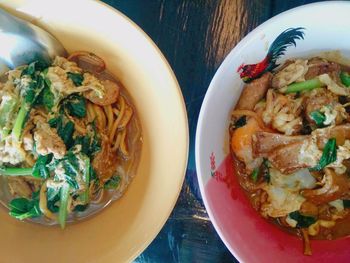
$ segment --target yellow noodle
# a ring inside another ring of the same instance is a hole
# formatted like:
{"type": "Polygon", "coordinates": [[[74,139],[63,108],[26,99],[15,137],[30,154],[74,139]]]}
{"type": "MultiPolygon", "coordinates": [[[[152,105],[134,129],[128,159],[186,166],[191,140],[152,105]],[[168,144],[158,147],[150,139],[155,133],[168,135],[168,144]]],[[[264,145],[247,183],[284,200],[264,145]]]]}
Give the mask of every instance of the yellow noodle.
{"type": "Polygon", "coordinates": [[[113,113],[117,116],[118,116],[120,112],[117,108],[113,108],[113,113]]]}
{"type": "Polygon", "coordinates": [[[89,119],[89,122],[93,121],[96,117],[95,113],[93,109],[92,103],[89,102],[87,105],[87,109],[89,116],[90,114],[91,119],[89,119]]]}
{"type": "Polygon", "coordinates": [[[122,134],[120,133],[119,132],[115,141],[115,143],[112,148],[112,151],[116,151],[119,147],[122,137],[122,134]]]}
{"type": "Polygon", "coordinates": [[[114,118],[113,117],[113,113],[112,106],[110,105],[106,106],[104,106],[104,111],[107,117],[108,122],[107,131],[108,129],[108,133],[109,135],[111,131],[113,126],[113,122],[114,118]]]}
{"type": "Polygon", "coordinates": [[[94,104],[93,107],[94,111],[96,115],[97,122],[97,126],[101,129],[99,130],[104,130],[106,126],[106,118],[104,113],[100,107],[98,105],[94,104]]]}
{"type": "Polygon", "coordinates": [[[126,139],[126,136],[127,132],[125,128],[121,133],[122,134],[121,137],[121,141],[120,146],[119,148],[122,154],[126,157],[130,156],[129,155],[129,152],[128,152],[125,139],[126,139]]]}
{"type": "Polygon", "coordinates": [[[118,127],[118,129],[124,129],[128,124],[133,114],[133,111],[131,107],[127,106],[126,107],[125,112],[122,120],[118,127]]]}
{"type": "Polygon", "coordinates": [[[56,220],[56,215],[53,214],[47,207],[47,195],[46,197],[47,186],[46,182],[41,186],[40,193],[39,207],[42,213],[47,217],[51,219],[56,220]]]}
{"type": "Polygon", "coordinates": [[[120,113],[114,123],[110,134],[109,135],[110,142],[111,140],[112,142],[115,135],[120,122],[122,119],[124,114],[125,108],[125,102],[123,97],[121,96],[119,96],[118,101],[118,103],[120,99],[120,104],[121,110],[120,108],[120,113]]]}

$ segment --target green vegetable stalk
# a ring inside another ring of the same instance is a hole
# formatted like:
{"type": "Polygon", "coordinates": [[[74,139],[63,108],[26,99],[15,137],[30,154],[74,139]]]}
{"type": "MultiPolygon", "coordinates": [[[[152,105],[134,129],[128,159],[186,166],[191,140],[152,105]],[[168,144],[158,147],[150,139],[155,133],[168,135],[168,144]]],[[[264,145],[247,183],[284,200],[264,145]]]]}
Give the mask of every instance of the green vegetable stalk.
{"type": "Polygon", "coordinates": [[[90,177],[90,158],[84,155],[83,159],[84,161],[85,170],[84,171],[83,179],[85,183],[85,189],[84,193],[80,196],[80,200],[85,204],[87,204],[89,201],[89,195],[90,177]]]}
{"type": "Polygon", "coordinates": [[[324,122],[326,119],[325,115],[318,110],[317,110],[315,111],[314,111],[309,114],[311,118],[312,119],[314,120],[318,128],[319,127],[324,127],[324,122]]]}
{"type": "Polygon", "coordinates": [[[65,228],[66,220],[68,212],[68,203],[70,186],[66,183],[61,187],[60,194],[60,203],[59,210],[58,221],[62,229],[64,229],[65,228]]]}
{"type": "Polygon", "coordinates": [[[317,78],[313,78],[315,79],[305,80],[307,81],[293,83],[287,86],[286,88],[282,89],[281,88],[281,92],[286,93],[294,93],[298,92],[311,90],[317,88],[324,86],[324,84],[317,78]]]}
{"type": "Polygon", "coordinates": [[[2,100],[0,108],[0,132],[1,140],[4,140],[7,136],[9,133],[11,129],[11,127],[9,127],[9,123],[11,123],[11,118],[16,108],[17,104],[17,99],[13,97],[9,98],[11,99],[6,100],[2,100]]]}
{"type": "Polygon", "coordinates": [[[25,120],[30,109],[29,105],[28,105],[24,102],[23,102],[19,111],[13,128],[12,133],[17,141],[19,141],[21,134],[25,121],[25,120]]]}
{"type": "Polygon", "coordinates": [[[31,176],[32,174],[33,169],[31,168],[26,168],[8,167],[0,167],[0,175],[5,176],[31,176]]]}

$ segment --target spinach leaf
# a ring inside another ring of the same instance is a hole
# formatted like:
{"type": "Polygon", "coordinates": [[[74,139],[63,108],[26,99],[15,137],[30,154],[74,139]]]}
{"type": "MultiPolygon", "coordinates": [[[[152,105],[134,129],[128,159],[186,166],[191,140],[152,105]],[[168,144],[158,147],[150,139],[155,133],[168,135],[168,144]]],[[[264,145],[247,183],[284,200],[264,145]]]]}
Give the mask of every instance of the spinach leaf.
{"type": "Polygon", "coordinates": [[[48,66],[48,64],[46,62],[42,61],[34,61],[24,68],[21,73],[21,77],[25,75],[29,75],[29,76],[33,77],[37,71],[43,71],[47,70],[48,66]]]}
{"type": "Polygon", "coordinates": [[[76,73],[68,72],[67,74],[68,78],[72,80],[75,86],[81,86],[83,81],[84,81],[84,78],[82,74],[78,73],[76,73]]]}
{"type": "Polygon", "coordinates": [[[319,127],[324,127],[324,122],[326,119],[325,115],[318,110],[314,111],[313,111],[309,114],[310,116],[310,118],[314,120],[318,128],[319,127]]]}
{"type": "Polygon", "coordinates": [[[79,189],[79,185],[76,179],[77,175],[78,177],[80,172],[79,162],[75,154],[71,151],[70,151],[61,159],[51,163],[50,166],[54,168],[61,164],[64,170],[64,174],[59,176],[58,177],[55,173],[54,180],[61,181],[63,176],[63,178],[71,187],[75,189],[79,189]]]}
{"type": "Polygon", "coordinates": [[[73,142],[74,124],[71,120],[70,122],[70,120],[65,123],[66,120],[63,114],[58,117],[56,117],[49,120],[48,122],[50,126],[50,127],[55,128],[57,129],[57,133],[61,138],[65,144],[68,150],[71,146],[72,146],[74,141],[73,142]]]}
{"type": "Polygon", "coordinates": [[[42,214],[39,207],[39,199],[34,199],[30,200],[25,198],[14,198],[9,204],[10,211],[9,214],[17,219],[22,220],[29,218],[32,218],[40,216],[42,214]]]}
{"type": "Polygon", "coordinates": [[[82,212],[86,210],[88,206],[89,205],[79,205],[75,206],[73,211],[78,212],[82,212]]]}
{"type": "Polygon", "coordinates": [[[104,185],[104,189],[116,189],[119,185],[121,181],[121,180],[120,176],[112,176],[104,185]]]}
{"type": "Polygon", "coordinates": [[[62,106],[67,110],[68,114],[75,117],[82,118],[86,116],[86,99],[82,96],[75,94],[73,94],[64,100],[62,106]]]}
{"type": "Polygon", "coordinates": [[[58,135],[61,137],[65,144],[68,149],[72,146],[73,140],[74,127],[74,123],[72,121],[68,121],[64,127],[62,124],[61,129],[58,129],[58,135]]]}
{"type": "Polygon", "coordinates": [[[37,160],[33,167],[33,171],[32,174],[34,177],[46,179],[49,178],[50,175],[49,170],[46,166],[52,159],[53,155],[51,154],[47,155],[44,156],[40,155],[39,155],[37,160]]]}
{"type": "Polygon", "coordinates": [[[289,212],[289,217],[297,221],[297,227],[304,228],[308,227],[313,224],[317,221],[314,217],[307,216],[301,215],[299,211],[295,211],[290,213],[289,212]]]}
{"type": "Polygon", "coordinates": [[[87,135],[83,136],[78,136],[75,138],[74,145],[81,145],[83,149],[80,151],[88,156],[92,156],[96,153],[101,150],[101,141],[96,129],[95,123],[93,121],[88,127],[88,131],[87,135]]]}
{"type": "Polygon", "coordinates": [[[46,108],[49,111],[51,111],[54,106],[55,102],[55,98],[54,94],[53,94],[48,86],[46,86],[43,91],[42,94],[42,103],[46,108]]]}
{"type": "Polygon", "coordinates": [[[318,164],[314,167],[310,168],[310,171],[320,171],[329,164],[337,160],[337,150],[336,139],[334,138],[330,138],[327,142],[323,150],[323,152],[318,164]]]}

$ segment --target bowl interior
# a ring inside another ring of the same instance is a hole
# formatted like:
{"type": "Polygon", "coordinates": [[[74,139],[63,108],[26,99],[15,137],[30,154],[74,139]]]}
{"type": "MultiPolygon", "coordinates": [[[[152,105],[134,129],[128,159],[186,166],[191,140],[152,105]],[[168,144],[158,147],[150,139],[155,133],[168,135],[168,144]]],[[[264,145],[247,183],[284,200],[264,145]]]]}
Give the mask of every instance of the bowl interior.
{"type": "Polygon", "coordinates": [[[42,27],[50,32],[61,41],[68,51],[86,50],[95,53],[106,61],[107,67],[124,85],[133,99],[139,116],[143,135],[143,144],[140,162],[136,176],[123,197],[95,216],[85,221],[70,225],[63,232],[57,227],[45,227],[15,220],[9,217],[2,208],[0,214],[1,223],[0,228],[2,254],[1,261],[8,262],[37,262],[39,254],[40,261],[55,262],[124,262],[133,260],[152,240],[158,233],[168,217],[175,203],[182,185],[187,161],[188,135],[187,119],[183,99],[175,77],[165,59],[155,45],[138,27],[117,11],[99,2],[78,0],[74,1],[0,1],[1,7],[42,27]],[[173,152],[168,156],[169,148],[173,152]]]}
{"type": "Polygon", "coordinates": [[[308,5],[288,11],[269,20],[254,30],[234,48],[219,68],[210,85],[202,106],[198,123],[196,138],[196,164],[198,177],[202,195],[207,209],[216,229],[226,245],[235,256],[242,262],[295,262],[324,261],[334,259],[341,261],[350,257],[349,251],[345,249],[350,243],[350,238],[345,238],[334,241],[315,241],[311,243],[314,254],[311,258],[303,255],[301,239],[285,233],[263,219],[253,210],[235,178],[229,154],[229,139],[228,132],[230,113],[239,97],[244,84],[236,71],[241,64],[252,64],[257,63],[265,57],[269,46],[281,32],[289,28],[303,27],[305,34],[304,40],[297,40],[296,46],[290,46],[279,62],[294,57],[307,57],[319,55],[344,63],[349,63],[350,53],[349,43],[350,37],[346,32],[350,29],[348,21],[348,14],[350,10],[350,3],[333,1],[308,5]],[[334,19],[324,19],[327,17],[334,17],[334,19]]]}

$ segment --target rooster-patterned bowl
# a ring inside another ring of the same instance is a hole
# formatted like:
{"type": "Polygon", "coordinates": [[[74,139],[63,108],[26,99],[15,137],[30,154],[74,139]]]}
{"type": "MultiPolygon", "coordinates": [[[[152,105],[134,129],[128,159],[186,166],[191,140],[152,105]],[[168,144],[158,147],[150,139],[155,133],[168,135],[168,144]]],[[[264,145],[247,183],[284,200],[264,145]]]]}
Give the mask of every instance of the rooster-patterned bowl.
{"type": "Polygon", "coordinates": [[[247,36],[231,51],[218,70],[211,83],[206,95],[201,109],[196,136],[196,163],[198,178],[202,196],[209,215],[218,233],[232,254],[241,262],[348,262],[350,258],[350,238],[342,238],[330,241],[318,240],[312,240],[313,256],[304,256],[303,251],[303,244],[301,238],[287,233],[262,218],[251,206],[245,194],[239,185],[234,173],[229,146],[229,134],[230,114],[240,96],[245,81],[259,77],[265,72],[271,70],[289,58],[301,57],[322,56],[348,64],[350,56],[350,25],[349,21],[350,7],[350,2],[336,2],[332,1],[307,5],[287,11],[269,20],[258,27],[247,36]]]}

